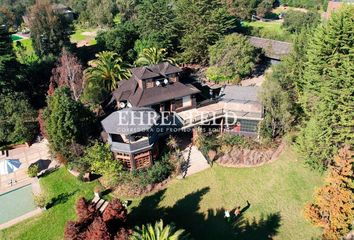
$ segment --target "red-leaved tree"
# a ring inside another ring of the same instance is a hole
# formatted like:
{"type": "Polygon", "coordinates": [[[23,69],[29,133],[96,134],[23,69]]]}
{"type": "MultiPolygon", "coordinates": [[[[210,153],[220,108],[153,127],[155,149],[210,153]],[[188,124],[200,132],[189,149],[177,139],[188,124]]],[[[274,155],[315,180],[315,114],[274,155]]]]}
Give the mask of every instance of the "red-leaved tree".
{"type": "Polygon", "coordinates": [[[111,235],[108,228],[106,224],[102,219],[103,218],[99,216],[97,217],[96,217],[86,232],[86,240],[109,240],[111,239],[111,235]]]}
{"type": "Polygon", "coordinates": [[[93,220],[96,214],[96,212],[95,208],[92,203],[88,203],[84,198],[81,198],[77,201],[76,206],[76,213],[78,217],[78,221],[82,223],[87,223],[93,220]]]}
{"type": "Polygon", "coordinates": [[[110,202],[105,210],[102,214],[96,209],[93,203],[87,202],[84,198],[80,198],[76,204],[77,221],[68,221],[65,228],[64,235],[65,240],[79,240],[83,239],[88,240],[111,240],[115,239],[120,240],[128,240],[131,232],[128,228],[127,230],[125,223],[127,219],[127,211],[122,204],[120,200],[114,199],[110,202]]]}
{"type": "Polygon", "coordinates": [[[329,169],[328,175],[325,181],[326,185],[322,187],[316,192],[314,201],[306,206],[305,213],[312,222],[323,228],[323,233],[322,238],[326,240],[339,239],[343,238],[351,231],[354,218],[354,211],[353,213],[354,205],[353,198],[354,186],[353,179],[354,173],[353,169],[354,157],[354,153],[350,148],[350,146],[346,146],[339,150],[339,154],[334,159],[334,164],[329,169]]]}
{"type": "Polygon", "coordinates": [[[65,239],[72,239],[79,240],[84,239],[84,235],[83,237],[82,234],[80,230],[80,224],[74,221],[68,221],[66,224],[64,232],[65,239]]]}
{"type": "Polygon", "coordinates": [[[127,218],[127,211],[119,199],[113,199],[108,205],[103,214],[103,219],[105,222],[114,221],[118,220],[122,222],[126,222],[127,218]]]}

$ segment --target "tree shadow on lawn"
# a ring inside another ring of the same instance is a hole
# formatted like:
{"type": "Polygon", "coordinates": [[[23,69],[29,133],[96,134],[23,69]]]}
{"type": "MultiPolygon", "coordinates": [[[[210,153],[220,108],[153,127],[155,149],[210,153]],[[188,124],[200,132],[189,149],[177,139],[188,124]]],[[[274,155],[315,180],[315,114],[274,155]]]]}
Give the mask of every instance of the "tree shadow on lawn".
{"type": "Polygon", "coordinates": [[[204,195],[209,192],[209,188],[204,188],[190,194],[179,200],[171,207],[159,207],[159,203],[163,200],[165,190],[160,191],[153,195],[145,197],[138,206],[133,208],[129,214],[129,222],[131,229],[135,226],[140,226],[147,223],[153,223],[159,219],[163,219],[165,223],[169,223],[173,222],[177,228],[183,228],[189,233],[191,238],[196,239],[236,239],[240,240],[247,239],[268,240],[277,234],[281,219],[279,213],[275,213],[263,216],[258,220],[254,219],[251,221],[247,220],[241,215],[228,222],[224,217],[225,208],[215,209],[210,209],[205,213],[198,212],[199,208],[199,204],[204,195]]]}
{"type": "Polygon", "coordinates": [[[74,194],[79,191],[78,190],[74,190],[76,191],[73,191],[69,193],[62,193],[51,199],[49,203],[47,204],[46,208],[48,209],[60,204],[62,204],[68,201],[70,197],[74,195],[74,194]]]}

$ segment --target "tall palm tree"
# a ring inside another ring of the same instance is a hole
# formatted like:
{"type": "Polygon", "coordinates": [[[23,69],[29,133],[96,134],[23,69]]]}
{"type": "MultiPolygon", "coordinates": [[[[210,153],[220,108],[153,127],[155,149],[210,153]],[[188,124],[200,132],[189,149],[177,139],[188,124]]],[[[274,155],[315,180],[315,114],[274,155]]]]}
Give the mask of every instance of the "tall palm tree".
{"type": "Polygon", "coordinates": [[[119,54],[112,52],[108,51],[104,51],[96,54],[97,59],[93,60],[90,64],[91,66],[85,71],[85,75],[88,81],[96,82],[100,82],[104,88],[108,91],[112,91],[118,87],[118,81],[128,78],[130,76],[130,72],[126,69],[123,63],[122,58],[117,55],[119,54]]]}
{"type": "Polygon", "coordinates": [[[160,49],[153,47],[151,48],[145,48],[140,54],[139,52],[138,58],[135,62],[136,65],[139,66],[148,65],[157,64],[161,62],[167,61],[172,63],[174,60],[166,57],[167,54],[166,49],[162,48],[163,49],[160,49]]]}
{"type": "Polygon", "coordinates": [[[172,150],[176,150],[178,147],[178,143],[176,138],[172,136],[169,136],[168,140],[167,141],[167,146],[172,150]]]}
{"type": "Polygon", "coordinates": [[[184,230],[175,230],[174,226],[170,225],[168,225],[164,226],[163,222],[161,219],[158,223],[157,221],[153,227],[151,224],[143,225],[142,228],[137,227],[135,231],[133,233],[131,237],[132,240],[179,240],[183,239],[182,235],[184,232],[184,230]]]}

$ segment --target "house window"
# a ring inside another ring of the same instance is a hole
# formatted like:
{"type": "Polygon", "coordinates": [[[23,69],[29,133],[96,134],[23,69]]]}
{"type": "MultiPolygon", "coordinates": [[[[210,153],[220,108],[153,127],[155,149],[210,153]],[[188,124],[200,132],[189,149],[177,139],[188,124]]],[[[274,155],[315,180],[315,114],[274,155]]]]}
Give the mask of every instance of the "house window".
{"type": "Polygon", "coordinates": [[[154,87],[154,83],[153,80],[149,80],[147,81],[146,82],[146,88],[153,88],[154,87]]]}
{"type": "MultiPolygon", "coordinates": [[[[256,120],[238,119],[237,122],[233,128],[234,131],[237,132],[244,132],[253,133],[257,133],[258,127],[258,123],[260,122],[256,120]]],[[[232,121],[232,119],[230,119],[228,120],[232,121]]]]}
{"type": "Polygon", "coordinates": [[[175,109],[182,108],[183,106],[183,100],[181,99],[176,99],[175,102],[175,109]]]}
{"type": "Polygon", "coordinates": [[[135,164],[137,169],[150,166],[151,164],[151,160],[150,151],[148,151],[146,152],[140,153],[135,155],[134,157],[135,161],[135,164]]]}
{"type": "Polygon", "coordinates": [[[183,107],[188,107],[192,105],[191,96],[186,96],[182,98],[183,102],[183,107]]]}
{"type": "Polygon", "coordinates": [[[129,169],[131,168],[131,164],[130,155],[125,153],[120,153],[118,152],[114,154],[116,159],[117,160],[122,162],[124,167],[128,168],[129,169]]]}
{"type": "Polygon", "coordinates": [[[178,75],[176,74],[170,74],[172,75],[168,75],[168,79],[169,78],[171,82],[178,82],[178,75]]]}
{"type": "Polygon", "coordinates": [[[121,136],[122,135],[116,134],[111,134],[112,143],[113,142],[124,142],[121,136]]]}

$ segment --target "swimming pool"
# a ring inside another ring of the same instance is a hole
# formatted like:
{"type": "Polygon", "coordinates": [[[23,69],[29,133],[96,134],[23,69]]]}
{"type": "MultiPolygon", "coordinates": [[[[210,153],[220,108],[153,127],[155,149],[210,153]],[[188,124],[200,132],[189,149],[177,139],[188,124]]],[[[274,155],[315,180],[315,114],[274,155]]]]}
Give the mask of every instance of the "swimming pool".
{"type": "Polygon", "coordinates": [[[14,34],[12,35],[11,36],[12,41],[16,41],[21,40],[24,38],[18,35],[14,34]]]}
{"type": "Polygon", "coordinates": [[[34,210],[37,208],[34,202],[32,191],[32,185],[31,184],[24,186],[5,193],[0,195],[0,224],[2,224],[21,216],[34,210]]]}

